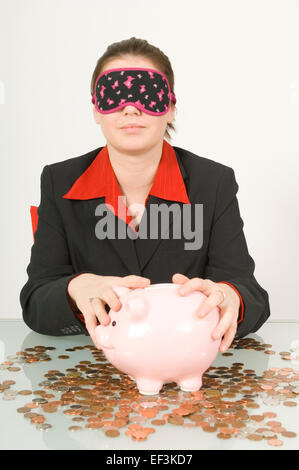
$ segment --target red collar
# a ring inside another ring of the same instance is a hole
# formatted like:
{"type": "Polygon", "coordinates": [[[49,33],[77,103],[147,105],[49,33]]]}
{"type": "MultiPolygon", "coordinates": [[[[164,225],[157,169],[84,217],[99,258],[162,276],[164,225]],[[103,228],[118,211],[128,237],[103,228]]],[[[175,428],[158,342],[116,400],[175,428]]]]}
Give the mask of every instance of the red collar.
{"type": "MultiPolygon", "coordinates": [[[[105,203],[110,205],[114,208],[114,212],[117,217],[118,213],[118,196],[122,196],[120,188],[109,158],[107,145],[101,149],[101,150],[90,165],[78,179],[74,183],[68,192],[61,197],[68,199],[77,199],[82,200],[105,197],[105,203]]],[[[182,202],[186,204],[190,204],[183,178],[179,167],[174,148],[164,139],[163,144],[162,156],[154,180],[152,187],[145,201],[145,206],[149,195],[164,199],[182,202]]],[[[129,223],[132,217],[127,214],[126,223],[129,223]]]]}

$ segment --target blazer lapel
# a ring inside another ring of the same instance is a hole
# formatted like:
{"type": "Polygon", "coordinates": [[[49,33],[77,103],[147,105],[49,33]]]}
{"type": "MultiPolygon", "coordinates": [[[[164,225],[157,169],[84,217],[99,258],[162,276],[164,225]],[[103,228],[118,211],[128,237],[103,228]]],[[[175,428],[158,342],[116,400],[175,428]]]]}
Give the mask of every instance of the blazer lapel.
{"type": "MultiPolygon", "coordinates": [[[[111,246],[114,251],[116,252],[131,274],[141,275],[141,270],[139,264],[137,255],[136,250],[134,246],[134,240],[127,236],[127,234],[125,238],[118,238],[118,224],[122,234],[127,231],[131,233],[133,239],[134,232],[123,220],[118,217],[116,217],[106,205],[107,209],[107,214],[105,214],[105,218],[108,224],[115,228],[115,237],[106,237],[111,246]]],[[[97,198],[88,200],[89,206],[96,225],[97,221],[101,218],[96,215],[96,209],[99,204],[105,203],[105,198],[97,198]]]]}

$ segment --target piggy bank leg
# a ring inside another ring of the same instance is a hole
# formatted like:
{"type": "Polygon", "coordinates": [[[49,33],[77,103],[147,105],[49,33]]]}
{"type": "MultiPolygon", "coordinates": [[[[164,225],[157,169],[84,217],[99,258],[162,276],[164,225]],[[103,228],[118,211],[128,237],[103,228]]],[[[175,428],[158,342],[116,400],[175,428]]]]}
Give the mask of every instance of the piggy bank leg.
{"type": "Polygon", "coordinates": [[[194,377],[183,380],[179,382],[178,383],[182,391],[190,392],[199,390],[201,388],[202,384],[202,376],[198,377],[194,377]]]}
{"type": "Polygon", "coordinates": [[[163,385],[163,381],[159,380],[149,379],[150,378],[138,377],[140,378],[136,378],[136,383],[140,394],[147,395],[153,395],[158,394],[163,385]]]}

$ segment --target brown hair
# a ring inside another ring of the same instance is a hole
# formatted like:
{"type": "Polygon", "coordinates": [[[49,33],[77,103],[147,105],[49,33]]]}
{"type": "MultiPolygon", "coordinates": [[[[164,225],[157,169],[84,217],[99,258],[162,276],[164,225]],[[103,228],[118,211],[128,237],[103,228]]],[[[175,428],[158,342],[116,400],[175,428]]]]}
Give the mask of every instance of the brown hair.
{"type": "MultiPolygon", "coordinates": [[[[174,93],[174,75],[171,64],[168,58],[159,48],[152,45],[145,40],[133,37],[129,39],[120,41],[108,46],[105,52],[98,60],[92,76],[90,90],[93,96],[96,79],[99,75],[106,64],[112,59],[127,55],[143,56],[151,60],[157,69],[166,75],[172,92],[174,93]]],[[[176,131],[173,123],[167,124],[165,132],[165,138],[171,141],[171,136],[169,132],[170,129],[176,131]]]]}

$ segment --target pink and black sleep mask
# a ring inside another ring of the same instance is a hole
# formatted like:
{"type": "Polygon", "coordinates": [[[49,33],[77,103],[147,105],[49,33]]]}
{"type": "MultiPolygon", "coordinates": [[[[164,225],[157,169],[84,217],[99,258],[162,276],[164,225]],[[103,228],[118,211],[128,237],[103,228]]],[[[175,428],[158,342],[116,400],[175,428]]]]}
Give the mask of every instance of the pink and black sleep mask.
{"type": "Polygon", "coordinates": [[[100,113],[104,114],[114,112],[130,104],[151,115],[160,116],[168,112],[172,101],[176,104],[176,97],[171,91],[167,77],[162,73],[154,69],[128,67],[130,68],[111,69],[107,70],[99,75],[96,81],[94,93],[92,97],[92,102],[100,113]]]}

